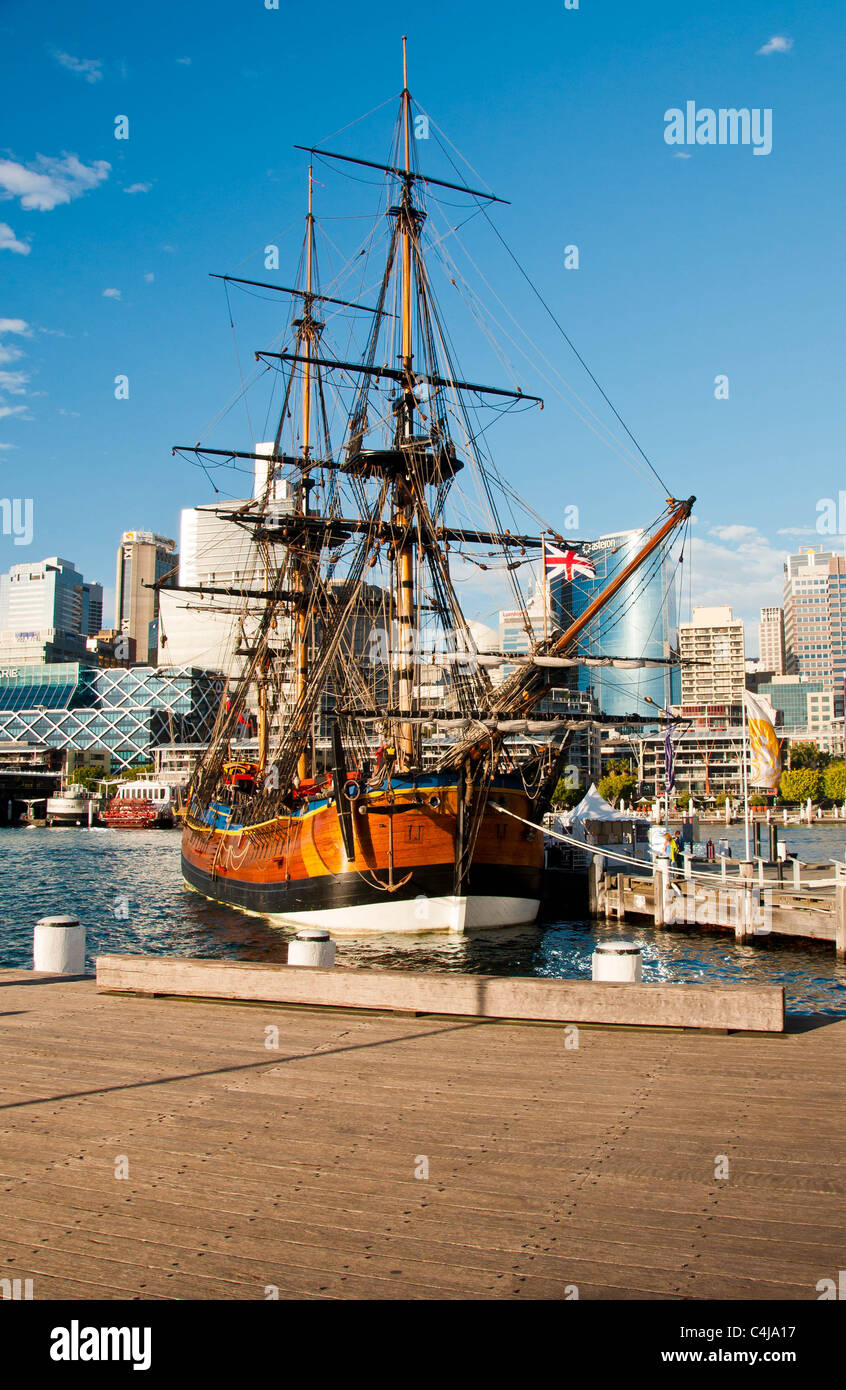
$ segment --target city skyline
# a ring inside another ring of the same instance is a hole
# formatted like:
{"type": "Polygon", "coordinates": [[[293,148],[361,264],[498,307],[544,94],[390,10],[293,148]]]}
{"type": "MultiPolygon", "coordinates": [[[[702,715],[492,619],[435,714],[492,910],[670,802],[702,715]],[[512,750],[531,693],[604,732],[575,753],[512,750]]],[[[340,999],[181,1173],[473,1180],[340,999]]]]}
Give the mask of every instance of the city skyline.
{"type": "MultiPolygon", "coordinates": [[[[698,493],[680,609],[730,603],[746,622],[748,648],[754,651],[759,609],[782,602],[781,563],[800,541],[842,552],[844,536],[816,530],[832,521],[822,502],[839,497],[839,327],[823,268],[836,262],[843,193],[831,182],[827,110],[837,98],[836,41],[844,20],[833,5],[780,10],[752,3],[741,17],[725,2],[683,21],[663,2],[642,13],[621,4],[550,12],[542,63],[533,31],[504,47],[479,31],[480,5],[428,14],[429,36],[449,30],[450,44],[422,44],[409,24],[411,90],[435,123],[423,162],[450,177],[441,130],[510,206],[491,217],[658,469],[675,491],[698,493]],[[730,104],[772,112],[772,150],[760,159],[748,148],[673,147],[664,140],[664,112],[695,98],[702,109],[730,104]]],[[[35,503],[31,546],[0,534],[0,566],[72,550],[83,572],[100,576],[111,612],[111,551],[127,527],[175,535],[180,510],[216,500],[202,472],[169,454],[171,445],[204,437],[204,424],[238,388],[239,369],[279,331],[278,308],[262,299],[237,302],[235,353],[224,290],[206,273],[224,271],[286,282],[295,271],[304,210],[306,157],[292,144],[334,136],[337,148],[378,159],[386,154],[392,101],[399,86],[398,32],[379,6],[365,17],[359,42],[370,58],[356,102],[364,118],[347,133],[349,36],[328,34],[319,93],[296,68],[288,76],[290,118],[280,128],[266,75],[280,44],[279,14],[257,6],[221,37],[230,9],[213,2],[199,30],[190,17],[167,11],[167,45],[138,28],[127,59],[125,25],[98,3],[73,21],[51,2],[34,14],[13,3],[0,21],[10,45],[8,144],[0,168],[3,197],[0,257],[7,278],[0,333],[3,493],[13,499],[25,477],[35,503]],[[226,63],[226,118],[206,102],[226,63]],[[34,110],[27,93],[49,82],[50,99],[34,110]],[[278,272],[264,270],[267,245],[279,245],[278,272]],[[114,396],[126,375],[129,397],[114,396]]],[[[546,411],[497,426],[499,466],[555,528],[576,507],[582,538],[645,524],[657,510],[660,490],[492,231],[477,216],[466,240],[480,270],[583,402],[578,420],[552,387],[565,390],[546,363],[504,344],[524,389],[546,395],[546,411]],[[587,407],[611,426],[638,469],[598,442],[587,407]]],[[[338,220],[355,185],[318,164],[317,208],[329,250],[348,226],[338,220]]],[[[460,327],[460,361],[497,381],[503,367],[470,323],[460,327]]],[[[489,622],[506,601],[468,582],[468,615],[489,622]]],[[[285,49],[304,47],[306,18],[286,16],[285,49]]],[[[237,416],[224,442],[250,444],[249,422],[237,416]]]]}

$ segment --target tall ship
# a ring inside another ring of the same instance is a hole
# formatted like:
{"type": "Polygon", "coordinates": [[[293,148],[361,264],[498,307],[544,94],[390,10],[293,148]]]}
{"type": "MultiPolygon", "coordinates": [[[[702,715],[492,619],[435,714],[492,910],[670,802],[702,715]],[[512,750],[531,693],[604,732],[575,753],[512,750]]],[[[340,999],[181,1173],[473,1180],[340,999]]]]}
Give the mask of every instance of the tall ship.
{"type": "Polygon", "coordinates": [[[496,195],[419,169],[403,39],[403,87],[391,154],[385,164],[311,147],[303,250],[294,288],[222,275],[227,283],[280,293],[288,307],[287,336],[254,357],[272,372],[278,390],[275,438],[263,448],[174,446],[208,463],[247,461],[265,479],[253,500],[219,508],[219,516],[248,534],[256,558],[250,582],[203,586],[203,593],[233,605],[237,632],[212,739],[192,778],[183,828],[182,865],[185,882],[206,897],[280,921],[343,932],[453,932],[530,923],[539,911],[544,853],[542,822],[568,758],[573,723],[544,708],[551,687],[575,665],[579,639],[616,592],[669,545],[695,501],[669,498],[637,553],[575,620],[556,623],[551,613],[540,635],[530,625],[529,653],[509,658],[504,679],[491,678],[502,657],[480,652],[458,592],[468,573],[493,569],[526,611],[522,580],[548,558],[571,555],[556,528],[542,525],[488,452],[487,433],[498,413],[542,409],[543,401],[520,386],[483,385],[460,372],[433,284],[429,260],[444,239],[427,231],[433,202],[485,213],[496,195]],[[383,198],[360,254],[327,285],[318,281],[312,166],[315,160],[377,182],[383,198]],[[255,719],[254,748],[245,750],[242,731],[255,719]]]}

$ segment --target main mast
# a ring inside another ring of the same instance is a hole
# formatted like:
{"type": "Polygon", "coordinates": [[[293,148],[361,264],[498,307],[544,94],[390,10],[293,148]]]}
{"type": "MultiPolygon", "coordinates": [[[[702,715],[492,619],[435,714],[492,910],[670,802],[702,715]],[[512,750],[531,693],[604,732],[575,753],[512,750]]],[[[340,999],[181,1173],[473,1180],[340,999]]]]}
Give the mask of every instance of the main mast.
{"type": "MultiPolygon", "coordinates": [[[[400,438],[409,446],[413,435],[414,398],[412,376],[412,239],[416,211],[412,203],[410,171],[410,96],[407,77],[407,39],[403,35],[403,109],[405,178],[399,215],[400,219],[402,282],[402,366],[404,385],[397,428],[400,438]]],[[[401,542],[397,549],[396,585],[397,590],[398,642],[397,696],[399,713],[411,715],[413,707],[414,675],[414,544],[401,542]]],[[[411,527],[413,520],[414,485],[410,469],[407,477],[396,479],[394,523],[401,527],[411,527]]],[[[397,749],[399,765],[407,770],[414,762],[413,724],[409,720],[401,723],[397,749]]]]}

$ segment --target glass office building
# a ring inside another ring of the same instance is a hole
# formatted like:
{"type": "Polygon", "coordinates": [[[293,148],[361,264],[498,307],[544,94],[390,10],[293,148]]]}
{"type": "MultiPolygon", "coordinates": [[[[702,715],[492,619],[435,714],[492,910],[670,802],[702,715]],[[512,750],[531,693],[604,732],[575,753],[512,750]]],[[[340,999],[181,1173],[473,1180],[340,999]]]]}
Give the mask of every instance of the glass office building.
{"type": "MultiPolygon", "coordinates": [[[[623,586],[592,623],[578,644],[578,656],[591,657],[644,658],[666,660],[678,652],[678,630],[675,586],[676,556],[659,549],[623,586]]],[[[652,709],[645,701],[646,695],[663,707],[680,702],[681,691],[679,665],[626,670],[612,667],[578,667],[578,688],[592,693],[600,712],[621,719],[631,715],[648,716],[652,709]]],[[[646,531],[634,530],[607,535],[581,545],[580,551],[591,559],[597,570],[594,578],[577,577],[570,581],[556,575],[551,584],[551,603],[556,622],[562,627],[582,615],[594,598],[635,555],[648,539],[646,531]]]]}
{"type": "Polygon", "coordinates": [[[65,750],[107,750],[111,755],[113,771],[152,762],[152,748],[165,743],[206,743],[210,737],[224,682],[222,676],[192,668],[160,668],[145,667],[100,669],[71,662],[0,670],[0,741],[23,742],[65,750]]]}

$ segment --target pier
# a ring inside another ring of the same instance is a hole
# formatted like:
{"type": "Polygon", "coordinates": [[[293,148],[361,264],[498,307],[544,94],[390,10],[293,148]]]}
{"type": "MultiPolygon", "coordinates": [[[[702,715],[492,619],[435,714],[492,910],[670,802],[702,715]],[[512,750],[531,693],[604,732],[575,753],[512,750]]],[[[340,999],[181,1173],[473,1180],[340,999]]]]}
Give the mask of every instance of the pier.
{"type": "Polygon", "coordinates": [[[684,867],[671,871],[667,860],[657,860],[640,871],[608,870],[601,855],[594,855],[588,871],[588,909],[591,915],[612,920],[650,920],[655,927],[692,926],[733,931],[738,942],[751,943],[770,935],[831,942],[838,959],[846,959],[846,878],[840,865],[801,865],[797,859],[785,864],[768,864],[763,861],[704,863],[686,855],[684,867]]]}
{"type": "Polygon", "coordinates": [[[790,1019],[785,1033],[757,1034],[552,1024],[285,1005],[99,993],[94,980],[0,971],[0,1021],[4,1059],[0,1100],[0,1277],[31,1282],[34,1299],[698,1299],[814,1300],[843,1266],[846,1171],[841,1150],[846,1020],[790,1019]]]}

